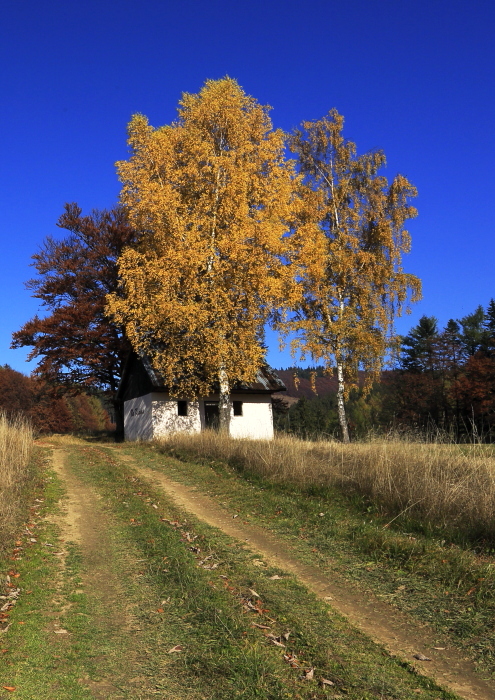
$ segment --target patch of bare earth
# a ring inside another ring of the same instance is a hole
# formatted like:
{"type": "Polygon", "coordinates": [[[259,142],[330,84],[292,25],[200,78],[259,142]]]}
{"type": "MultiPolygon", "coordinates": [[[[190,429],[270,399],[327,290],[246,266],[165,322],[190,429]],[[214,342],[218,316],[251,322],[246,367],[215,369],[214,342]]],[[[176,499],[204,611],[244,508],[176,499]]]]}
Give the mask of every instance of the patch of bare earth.
{"type": "Polygon", "coordinates": [[[254,525],[237,522],[211,498],[168,478],[165,474],[149,468],[139,467],[130,457],[120,454],[121,459],[132,463],[133,468],[144,478],[155,483],[180,506],[206,523],[220,529],[230,536],[242,541],[252,551],[262,555],[267,563],[289,572],[294,575],[311,590],[376,642],[385,647],[390,654],[413,664],[417,672],[433,679],[439,684],[469,700],[495,700],[495,689],[492,684],[483,680],[477,675],[473,664],[470,660],[462,658],[458,650],[450,648],[439,640],[438,634],[426,624],[422,624],[379,599],[370,592],[353,590],[348,582],[334,572],[328,574],[316,567],[303,564],[287,552],[287,546],[270,533],[254,525]],[[429,658],[422,661],[421,656],[429,658]]]}

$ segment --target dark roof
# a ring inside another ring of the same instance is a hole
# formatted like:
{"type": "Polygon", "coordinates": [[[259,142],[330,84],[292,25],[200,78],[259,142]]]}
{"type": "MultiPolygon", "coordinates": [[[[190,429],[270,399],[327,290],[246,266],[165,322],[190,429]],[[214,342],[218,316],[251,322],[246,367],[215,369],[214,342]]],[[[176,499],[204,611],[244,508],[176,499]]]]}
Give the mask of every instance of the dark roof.
{"type": "MultiPolygon", "coordinates": [[[[127,362],[118,389],[117,398],[125,401],[154,392],[166,392],[167,388],[159,372],[154,369],[148,357],[132,353],[127,362]]],[[[284,383],[268,365],[264,365],[258,370],[255,380],[249,383],[238,383],[233,386],[232,393],[273,393],[287,390],[284,383]]]]}

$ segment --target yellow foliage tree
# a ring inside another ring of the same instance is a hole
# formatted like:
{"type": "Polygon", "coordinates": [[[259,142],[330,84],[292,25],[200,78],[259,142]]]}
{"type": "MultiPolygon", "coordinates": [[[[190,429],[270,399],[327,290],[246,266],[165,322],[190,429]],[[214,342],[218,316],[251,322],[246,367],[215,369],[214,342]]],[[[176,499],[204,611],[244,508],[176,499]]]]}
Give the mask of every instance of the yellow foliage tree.
{"type": "Polygon", "coordinates": [[[123,185],[121,198],[136,229],[141,233],[137,247],[125,250],[119,261],[121,293],[108,296],[108,313],[124,328],[135,350],[147,354],[169,388],[171,395],[191,398],[209,394],[215,386],[220,394],[220,426],[226,430],[230,414],[229,394],[234,382],[252,381],[264,358],[262,330],[272,306],[286,293],[289,268],[283,262],[288,224],[291,214],[295,175],[292,163],[284,158],[284,133],[272,128],[267,108],[248,96],[233,79],[207,81],[199,94],[184,94],[179,104],[177,122],[154,129],[143,115],[135,115],[129,125],[130,160],[116,164],[123,185]]]}
{"type": "Polygon", "coordinates": [[[410,250],[410,237],[403,223],[418,213],[408,202],[417,192],[404,176],[397,175],[391,184],[378,171],[385,163],[385,155],[380,150],[357,157],[355,144],[345,140],[342,134],[344,119],[335,109],[328,116],[314,122],[305,122],[291,139],[292,150],[297,154],[302,181],[297,225],[291,239],[292,259],[297,270],[297,283],[300,295],[293,317],[281,326],[283,333],[295,332],[294,348],[331,368],[336,367],[338,382],[338,408],[343,440],[348,443],[349,436],[345,411],[345,399],[351,389],[358,386],[358,369],[367,371],[366,390],[378,375],[393,334],[393,320],[408,300],[415,301],[422,295],[419,278],[403,272],[400,258],[410,250]]]}

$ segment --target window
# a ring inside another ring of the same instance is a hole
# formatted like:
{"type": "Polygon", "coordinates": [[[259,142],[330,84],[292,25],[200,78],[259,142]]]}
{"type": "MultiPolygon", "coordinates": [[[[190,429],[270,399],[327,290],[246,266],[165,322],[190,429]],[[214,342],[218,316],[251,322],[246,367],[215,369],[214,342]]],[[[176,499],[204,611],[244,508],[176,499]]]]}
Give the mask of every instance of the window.
{"type": "Polygon", "coordinates": [[[187,416],[188,414],[188,402],[179,400],[177,403],[178,412],[178,416],[187,416]]]}
{"type": "Polygon", "coordinates": [[[242,416],[243,414],[243,402],[241,401],[233,401],[233,415],[236,416],[242,416]]]}

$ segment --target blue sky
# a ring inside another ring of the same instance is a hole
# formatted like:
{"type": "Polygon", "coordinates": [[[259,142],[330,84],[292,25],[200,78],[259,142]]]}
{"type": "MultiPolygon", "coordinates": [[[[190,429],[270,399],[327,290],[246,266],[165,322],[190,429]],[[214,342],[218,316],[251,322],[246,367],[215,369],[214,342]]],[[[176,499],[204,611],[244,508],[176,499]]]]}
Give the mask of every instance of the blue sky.
{"type": "MultiPolygon", "coordinates": [[[[46,235],[62,235],[55,225],[65,202],[77,201],[84,211],[113,206],[120,190],[113,163],[127,156],[126,125],[133,113],[144,112],[155,127],[172,121],[181,92],[198,92],[205,80],[230,76],[262,103],[272,105],[273,125],[289,131],[305,119],[318,119],[335,106],[346,118],[345,136],[357,143],[359,153],[378,147],[387,154],[389,179],[400,171],[417,186],[419,217],[409,224],[414,246],[403,267],[423,279],[424,298],[396,328],[405,334],[422,314],[435,315],[443,326],[450,317],[460,318],[495,296],[493,267],[495,259],[494,212],[495,176],[494,116],[495,106],[495,4],[487,1],[398,0],[305,0],[237,0],[135,1],[67,3],[6,0],[2,6],[0,87],[3,104],[0,116],[3,139],[0,176],[2,271],[0,278],[0,361],[28,373],[34,366],[25,362],[27,350],[9,350],[11,334],[38,311],[38,305],[22,284],[34,274],[29,260],[46,235]]],[[[278,355],[276,339],[269,335],[269,363],[286,367],[291,357],[278,355]]]]}

